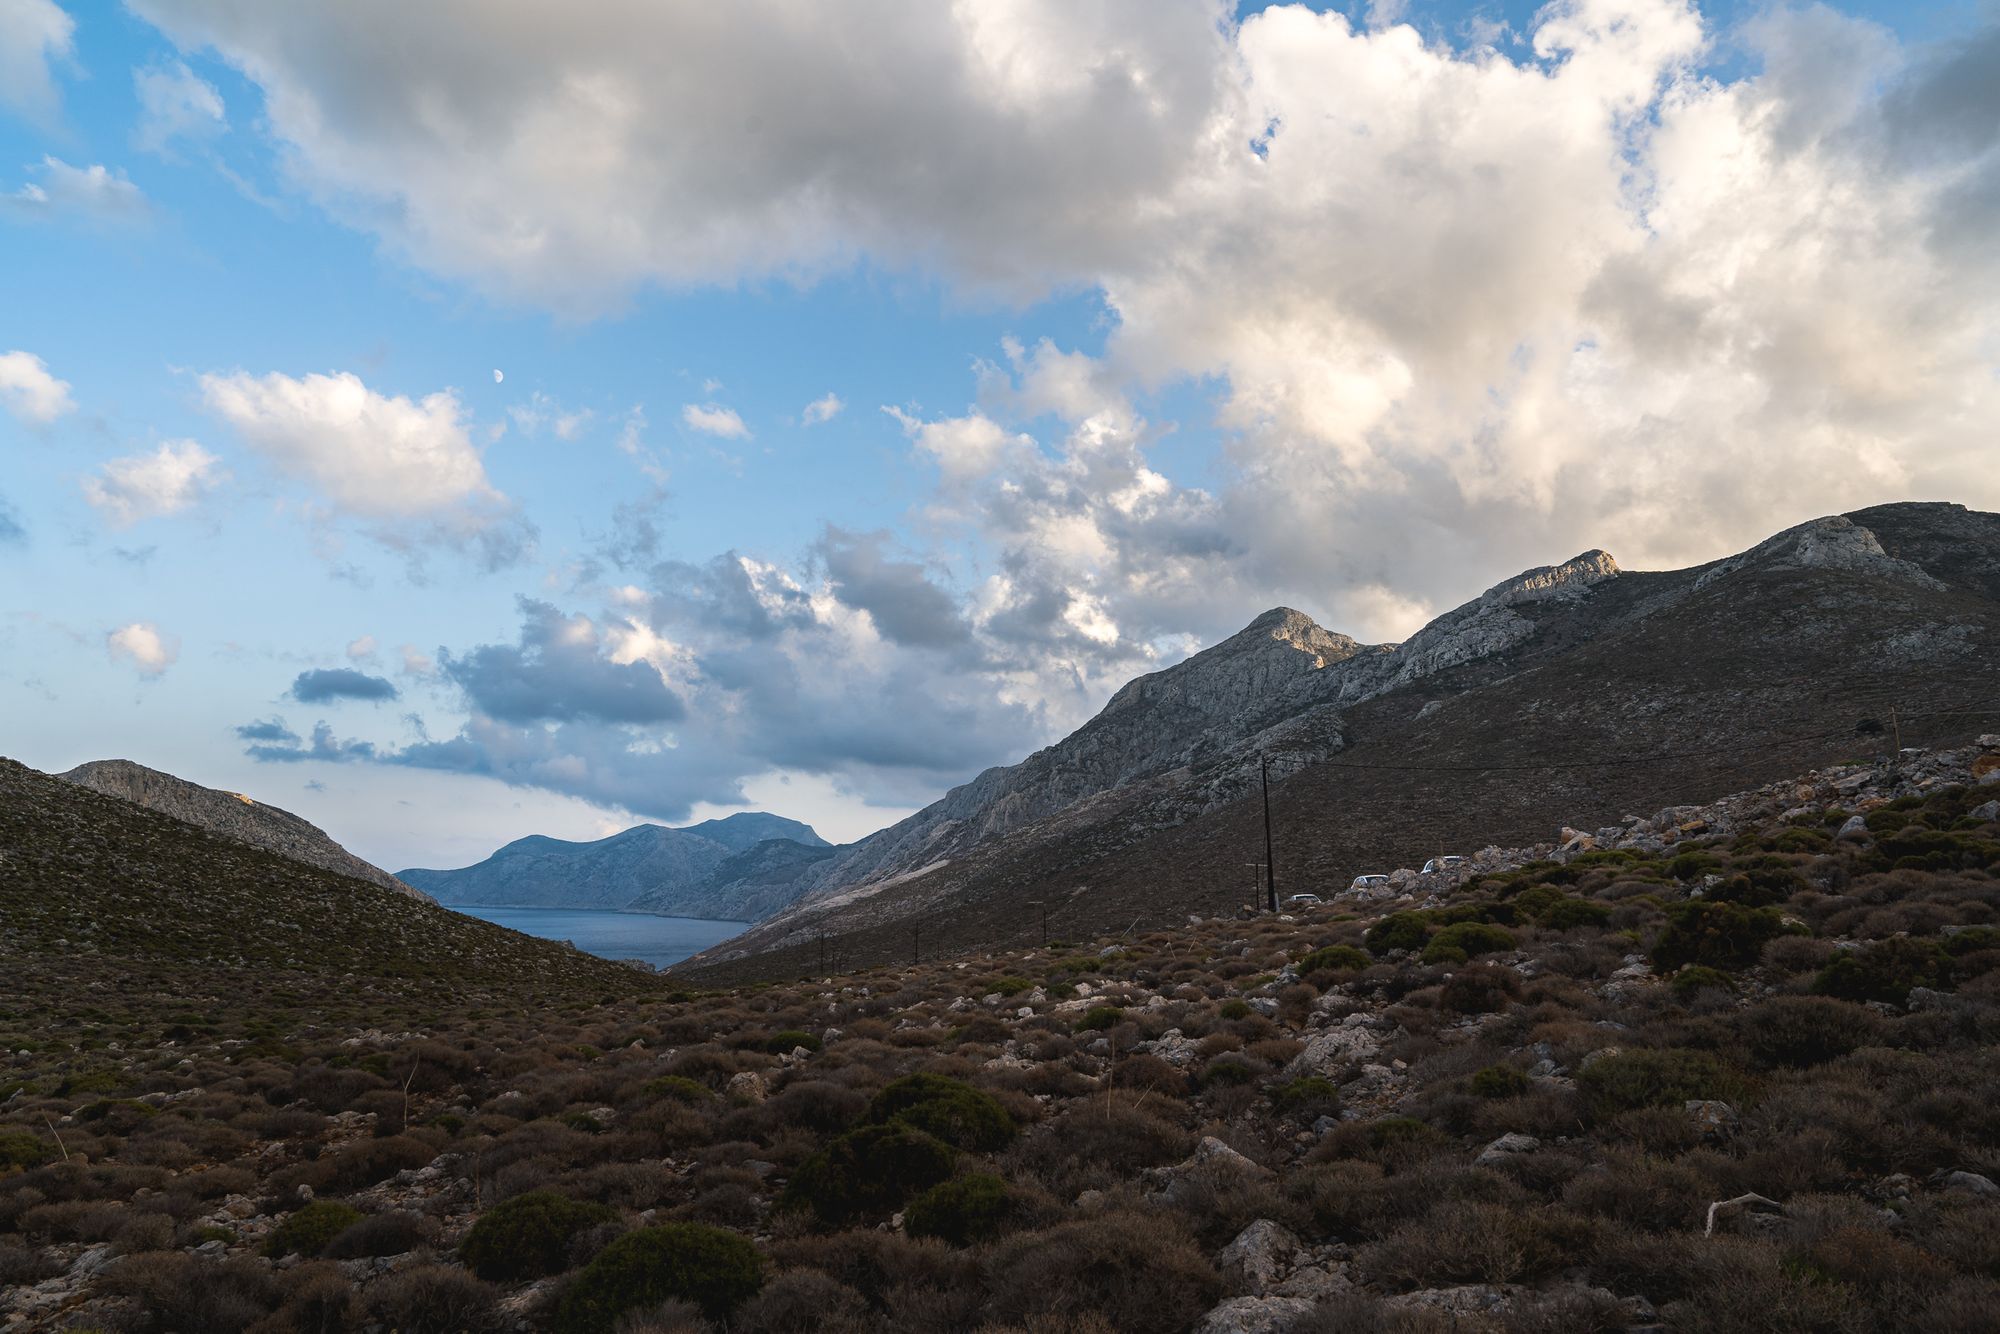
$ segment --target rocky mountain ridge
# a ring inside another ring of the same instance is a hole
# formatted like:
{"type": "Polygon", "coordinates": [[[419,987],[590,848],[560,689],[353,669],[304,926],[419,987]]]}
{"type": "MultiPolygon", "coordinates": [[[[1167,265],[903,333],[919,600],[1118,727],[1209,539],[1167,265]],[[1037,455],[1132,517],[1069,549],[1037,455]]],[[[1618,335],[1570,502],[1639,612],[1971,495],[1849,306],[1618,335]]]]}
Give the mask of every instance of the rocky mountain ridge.
{"type": "Polygon", "coordinates": [[[806,867],[831,854],[831,847],[806,824],[763,812],[744,812],[680,829],[644,823],[597,841],[565,841],[535,834],[513,841],[474,866],[453,870],[410,868],[399,874],[447,904],[493,906],[614,909],[731,921],[757,920],[788,905],[796,895],[788,892],[806,867]]]}
{"type": "Polygon", "coordinates": [[[1168,917],[1245,880],[1262,853],[1256,758],[1269,755],[1280,828],[1281,883],[1302,890],[1337,886],[1381,857],[1429,856],[1491,829],[1528,833],[1565,805],[1648,808],[1700,799],[1838,754],[1863,716],[1899,708],[1935,742],[1980,726],[1956,715],[2000,700],[1990,686],[2000,642],[2000,517],[1941,503],[1908,503],[1811,520],[1719,562],[1672,572],[1625,572],[1602,550],[1522,573],[1439,617],[1401,645],[1362,646],[1283,608],[1182,664],[1132,683],[1077,733],[1013,766],[988,771],[914,816],[825,860],[795,907],[683,967],[692,969],[806,954],[821,935],[863,938],[885,959],[908,947],[909,920],[969,941],[1018,935],[1045,908],[1097,930],[1168,917]]]}
{"type": "Polygon", "coordinates": [[[242,794],[208,788],[126,759],[87,762],[57,776],[64,781],[133,803],[211,832],[258,847],[304,864],[422,898],[427,896],[398,878],[352,854],[315,825],[294,814],[242,794]]]}

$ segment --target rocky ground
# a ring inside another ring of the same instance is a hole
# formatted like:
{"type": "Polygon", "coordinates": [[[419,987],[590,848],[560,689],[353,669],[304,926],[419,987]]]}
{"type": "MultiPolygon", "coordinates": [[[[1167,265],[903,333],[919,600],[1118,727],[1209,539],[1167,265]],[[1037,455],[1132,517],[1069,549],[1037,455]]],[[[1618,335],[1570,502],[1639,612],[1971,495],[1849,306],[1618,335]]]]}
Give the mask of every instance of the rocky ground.
{"type": "Polygon", "coordinates": [[[9,1037],[0,1098],[0,1329],[980,1330],[1107,1331],[1990,1329],[2000,1290],[2000,735],[1975,745],[1811,772],[1712,804],[1659,811],[1517,849],[1486,848],[1450,877],[1396,870],[1384,894],[1354,893],[1296,915],[1195,918],[1182,927],[726,991],[572,990],[519,1004],[488,990],[458,1005],[430,999],[367,1027],[335,994],[294,981],[281,1005],[251,984],[164,1016],[119,1010],[111,977],[46,1000],[90,1019],[9,1037]]]}

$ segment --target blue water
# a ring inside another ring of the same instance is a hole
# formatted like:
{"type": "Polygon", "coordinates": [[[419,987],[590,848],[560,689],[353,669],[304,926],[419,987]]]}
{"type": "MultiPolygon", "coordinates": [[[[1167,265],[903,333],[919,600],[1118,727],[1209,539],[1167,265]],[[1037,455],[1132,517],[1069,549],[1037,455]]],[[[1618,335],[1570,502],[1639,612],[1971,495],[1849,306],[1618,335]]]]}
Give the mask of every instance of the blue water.
{"type": "Polygon", "coordinates": [[[532,936],[569,942],[582,951],[615,960],[640,959],[658,968],[672,964],[741,932],[749,923],[705,920],[603,910],[456,905],[452,909],[532,936]]]}

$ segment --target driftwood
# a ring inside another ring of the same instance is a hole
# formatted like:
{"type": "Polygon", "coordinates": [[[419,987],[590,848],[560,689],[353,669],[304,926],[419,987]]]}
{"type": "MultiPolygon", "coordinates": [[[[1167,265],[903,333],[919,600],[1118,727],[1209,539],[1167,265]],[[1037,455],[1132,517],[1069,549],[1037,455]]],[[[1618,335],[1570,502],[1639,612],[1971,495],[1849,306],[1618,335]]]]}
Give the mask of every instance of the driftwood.
{"type": "Polygon", "coordinates": [[[1728,1200],[1712,1202],[1708,1209],[1704,1235],[1713,1235],[1718,1221],[1726,1221],[1748,1213],[1768,1215],[1782,1215],[1785,1211],[1784,1206],[1759,1194],[1750,1192],[1728,1200]]]}

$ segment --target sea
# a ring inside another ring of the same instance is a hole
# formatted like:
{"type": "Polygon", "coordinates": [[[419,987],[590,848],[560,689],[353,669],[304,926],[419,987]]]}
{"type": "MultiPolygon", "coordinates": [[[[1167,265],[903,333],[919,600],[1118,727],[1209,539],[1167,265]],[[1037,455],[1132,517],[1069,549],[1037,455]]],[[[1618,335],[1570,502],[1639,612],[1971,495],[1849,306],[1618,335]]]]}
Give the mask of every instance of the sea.
{"type": "Polygon", "coordinates": [[[604,910],[466,905],[449,905],[455,910],[529,935],[568,942],[580,950],[613,960],[640,959],[656,967],[666,967],[743,931],[750,923],[686,918],[604,910]]]}

